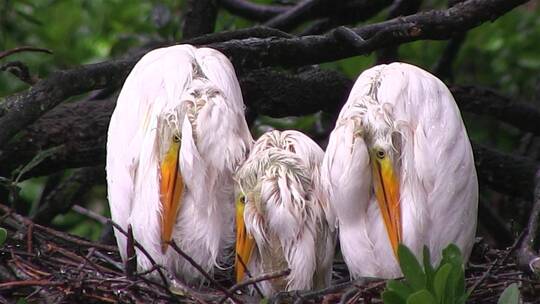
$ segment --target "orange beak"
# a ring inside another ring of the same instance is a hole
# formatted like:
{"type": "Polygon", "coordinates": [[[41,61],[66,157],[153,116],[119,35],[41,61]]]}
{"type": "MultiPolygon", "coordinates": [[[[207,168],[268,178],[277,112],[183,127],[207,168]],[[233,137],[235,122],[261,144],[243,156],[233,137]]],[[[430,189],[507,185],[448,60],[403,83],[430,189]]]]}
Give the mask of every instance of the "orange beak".
{"type": "Polygon", "coordinates": [[[402,241],[402,231],[401,214],[399,188],[399,181],[396,175],[392,162],[387,156],[382,159],[375,159],[372,161],[373,175],[375,193],[381,212],[389,238],[392,248],[397,259],[397,250],[398,246],[402,241]]]}
{"type": "Polygon", "coordinates": [[[173,230],[181,204],[181,200],[184,184],[179,169],[179,156],[180,142],[172,142],[165,156],[165,157],[160,166],[161,179],[160,180],[160,200],[162,205],[161,228],[161,239],[162,243],[161,247],[162,253],[165,253],[172,238],[172,234],[173,230]]]}
{"type": "Polygon", "coordinates": [[[236,249],[235,266],[235,270],[236,282],[240,282],[244,278],[246,271],[245,266],[247,266],[251,257],[252,252],[254,247],[254,240],[251,235],[247,232],[244,221],[244,208],[245,204],[242,200],[241,196],[236,203],[236,249]]]}

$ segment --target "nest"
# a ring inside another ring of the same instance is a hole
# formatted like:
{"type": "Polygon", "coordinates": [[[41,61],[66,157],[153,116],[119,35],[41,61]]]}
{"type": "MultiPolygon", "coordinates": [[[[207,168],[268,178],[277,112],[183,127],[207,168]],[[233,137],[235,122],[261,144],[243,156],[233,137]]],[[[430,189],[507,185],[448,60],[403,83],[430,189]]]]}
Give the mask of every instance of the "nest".
{"type": "MultiPolygon", "coordinates": [[[[11,303],[22,298],[28,303],[117,303],[215,303],[231,301],[247,303],[260,302],[259,297],[247,295],[244,288],[255,281],[270,279],[287,273],[276,273],[253,279],[243,285],[233,285],[231,272],[218,272],[215,279],[202,286],[191,286],[178,282],[172,287],[165,270],[158,267],[145,272],[126,275],[116,247],[93,242],[36,224],[25,218],[12,212],[7,207],[0,205],[0,226],[8,230],[8,239],[0,250],[0,302],[11,303]]],[[[475,287],[468,303],[495,303],[504,289],[513,282],[518,284],[524,301],[537,302],[540,297],[540,280],[519,269],[511,259],[512,248],[505,250],[490,249],[477,243],[466,274],[468,287],[475,287]]],[[[334,278],[332,286],[324,290],[308,292],[288,292],[280,293],[271,298],[269,302],[304,303],[381,303],[380,296],[386,282],[378,279],[361,279],[350,282],[345,266],[341,261],[334,264],[334,278]]]]}

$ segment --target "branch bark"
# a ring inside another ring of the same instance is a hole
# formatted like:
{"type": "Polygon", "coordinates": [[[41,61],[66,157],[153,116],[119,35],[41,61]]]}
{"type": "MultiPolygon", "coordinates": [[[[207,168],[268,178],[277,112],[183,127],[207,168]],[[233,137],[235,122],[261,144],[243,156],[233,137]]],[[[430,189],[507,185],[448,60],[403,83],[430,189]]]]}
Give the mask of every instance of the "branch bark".
{"type": "Polygon", "coordinates": [[[496,92],[490,89],[472,86],[465,86],[451,85],[449,87],[461,110],[482,115],[488,115],[502,121],[512,125],[524,131],[531,132],[540,136],[540,111],[530,103],[512,101],[511,99],[496,92]]]}
{"type": "MultiPolygon", "coordinates": [[[[105,155],[106,132],[110,116],[114,107],[115,98],[81,103],[65,104],[47,114],[23,133],[21,137],[14,141],[0,158],[0,172],[10,172],[17,167],[27,162],[39,151],[61,145],[62,149],[27,173],[24,178],[39,175],[45,175],[68,168],[103,165],[105,155]]],[[[321,110],[331,113],[337,113],[344,102],[354,82],[334,71],[310,69],[294,74],[263,69],[254,71],[243,76],[240,81],[245,101],[249,109],[255,112],[276,117],[310,114],[321,110]]],[[[501,153],[481,145],[473,144],[478,175],[481,183],[499,192],[531,199],[534,176],[539,165],[531,159],[501,153]]],[[[461,95],[455,95],[459,106],[469,111],[481,111],[497,98],[481,99],[477,100],[476,90],[463,90],[457,86],[452,86],[452,91],[461,91],[461,95]],[[470,102],[475,102],[475,107],[467,107],[470,102]]],[[[506,111],[511,113],[513,105],[510,101],[506,111]]],[[[539,110],[533,109],[539,115],[539,110]]]]}
{"type": "Polygon", "coordinates": [[[218,7],[217,6],[216,0],[188,0],[186,12],[184,17],[183,34],[183,38],[187,39],[214,32],[214,29],[216,21],[218,7]]]}
{"type": "Polygon", "coordinates": [[[249,20],[258,21],[265,21],[275,16],[286,12],[289,8],[288,6],[280,5],[266,5],[254,3],[247,0],[221,0],[220,2],[221,6],[233,14],[240,16],[249,20]]]}
{"type": "MultiPolygon", "coordinates": [[[[489,20],[493,20],[528,0],[470,0],[445,10],[429,11],[353,29],[365,42],[362,48],[352,48],[342,45],[331,32],[325,35],[293,38],[250,38],[242,40],[233,40],[209,44],[207,45],[228,54],[238,71],[273,65],[289,66],[299,66],[336,60],[356,55],[369,53],[379,48],[422,39],[449,39],[454,32],[465,31],[489,20]]],[[[137,55],[128,60],[112,61],[79,67],[71,70],[55,72],[49,77],[28,90],[8,97],[0,105],[0,150],[18,132],[64,100],[69,97],[97,89],[120,84],[141,54],[137,55]]]]}

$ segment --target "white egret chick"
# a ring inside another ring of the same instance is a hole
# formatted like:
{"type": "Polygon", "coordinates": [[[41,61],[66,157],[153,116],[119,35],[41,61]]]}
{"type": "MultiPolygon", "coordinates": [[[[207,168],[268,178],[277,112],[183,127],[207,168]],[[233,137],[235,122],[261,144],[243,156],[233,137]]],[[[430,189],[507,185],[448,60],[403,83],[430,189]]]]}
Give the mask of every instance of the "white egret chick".
{"type": "Polygon", "coordinates": [[[287,276],[259,283],[262,291],[267,296],[279,291],[316,289],[325,287],[330,283],[335,242],[334,228],[330,225],[331,215],[326,212],[329,206],[319,181],[320,175],[319,167],[325,153],[314,141],[298,131],[271,131],[260,137],[253,147],[249,157],[236,173],[236,178],[240,191],[237,207],[237,243],[236,278],[239,282],[246,276],[242,261],[254,277],[264,273],[290,269],[291,273],[287,276]]]}

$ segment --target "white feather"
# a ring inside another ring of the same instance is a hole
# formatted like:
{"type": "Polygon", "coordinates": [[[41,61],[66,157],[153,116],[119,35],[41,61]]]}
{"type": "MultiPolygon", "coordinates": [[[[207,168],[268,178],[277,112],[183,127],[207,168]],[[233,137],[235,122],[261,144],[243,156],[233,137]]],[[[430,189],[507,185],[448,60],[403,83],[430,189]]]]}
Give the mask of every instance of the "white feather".
{"type": "MultiPolygon", "coordinates": [[[[133,227],[134,237],[158,263],[166,267],[174,274],[187,280],[201,279],[201,275],[171,248],[165,254],[161,253],[160,222],[161,206],[159,194],[159,165],[171,142],[172,137],[176,135],[181,138],[179,169],[185,184],[178,218],[173,231],[173,238],[177,244],[207,271],[211,272],[233,242],[234,187],[232,178],[233,170],[245,158],[253,141],[243,115],[244,107],[239,85],[233,67],[226,57],[217,51],[206,48],[198,49],[188,44],[153,50],[144,56],[134,67],[123,86],[110,122],[107,146],[107,169],[108,193],[112,219],[125,230],[130,223],[133,227]]],[[[122,234],[115,230],[121,257],[126,260],[126,240],[122,234]]],[[[137,251],[139,268],[150,269],[150,262],[137,251]]]]}
{"type": "Polygon", "coordinates": [[[264,293],[268,295],[281,290],[307,290],[327,286],[330,282],[335,242],[335,235],[333,227],[329,225],[325,211],[328,207],[325,192],[320,190],[319,169],[324,153],[320,147],[308,137],[297,131],[271,131],[261,136],[255,144],[249,157],[239,169],[236,175],[240,189],[247,198],[244,214],[244,219],[247,231],[252,235],[256,243],[256,249],[247,267],[254,276],[271,271],[284,270],[279,268],[288,267],[292,271],[282,284],[274,282],[263,282],[261,286],[264,293]]]}
{"type": "Polygon", "coordinates": [[[466,260],[470,254],[474,240],[477,217],[478,187],[471,146],[456,103],[446,86],[434,76],[412,65],[400,63],[374,67],[362,73],[356,82],[332,132],[323,163],[322,179],[331,195],[331,203],[337,214],[342,252],[353,277],[363,276],[396,277],[401,274],[390,244],[373,190],[369,157],[369,150],[379,146],[390,152],[400,176],[400,201],[402,216],[403,242],[420,258],[422,246],[426,244],[432,253],[432,263],[440,261],[440,251],[450,243],[455,243],[461,248],[466,260]]]}

